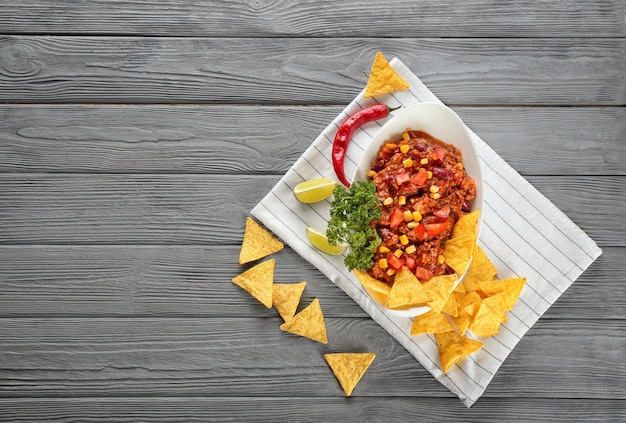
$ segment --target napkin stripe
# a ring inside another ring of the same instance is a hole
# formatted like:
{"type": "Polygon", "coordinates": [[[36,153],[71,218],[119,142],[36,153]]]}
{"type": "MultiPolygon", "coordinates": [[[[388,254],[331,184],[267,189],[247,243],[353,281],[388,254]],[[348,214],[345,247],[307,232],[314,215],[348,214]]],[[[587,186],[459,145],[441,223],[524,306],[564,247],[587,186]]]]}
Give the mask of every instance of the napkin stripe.
{"type": "MultiPolygon", "coordinates": [[[[365,99],[363,89],[329,124],[275,186],[251,212],[255,216],[295,251],[310,262],[356,302],[411,353],[436,379],[458,396],[468,408],[479,399],[503,362],[524,335],[553,303],[602,252],[595,243],[552,203],[512,168],[487,144],[470,130],[483,170],[484,196],[483,224],[479,243],[498,269],[498,276],[525,275],[527,280],[517,304],[507,314],[509,318],[496,336],[482,339],[468,331],[467,336],[482,341],[484,347],[458,363],[447,373],[442,373],[435,336],[429,335],[409,336],[412,319],[393,316],[382,306],[369,297],[360,283],[343,265],[343,256],[326,256],[310,245],[305,234],[305,227],[327,224],[331,200],[312,205],[296,202],[292,189],[300,182],[315,176],[335,179],[331,157],[334,135],[347,117],[371,104],[378,103],[381,97],[365,99]]],[[[425,101],[442,103],[402,62],[395,58],[389,62],[410,85],[410,90],[397,92],[385,97],[384,103],[406,107],[425,101]]],[[[346,176],[353,174],[375,133],[391,116],[364,124],[354,132],[345,156],[346,176]]]]}

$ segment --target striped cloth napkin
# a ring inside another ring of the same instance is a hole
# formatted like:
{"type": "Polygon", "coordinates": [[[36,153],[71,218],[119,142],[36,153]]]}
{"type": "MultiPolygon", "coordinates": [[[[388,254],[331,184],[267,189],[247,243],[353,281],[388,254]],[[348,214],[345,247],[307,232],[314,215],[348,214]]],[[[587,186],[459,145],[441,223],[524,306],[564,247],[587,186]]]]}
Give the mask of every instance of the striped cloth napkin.
{"type": "MultiPolygon", "coordinates": [[[[409,336],[413,319],[391,315],[368,296],[354,275],[345,268],[342,256],[329,256],[313,248],[305,236],[305,228],[309,226],[325,230],[329,218],[330,200],[310,205],[297,202],[292,192],[297,183],[310,179],[323,177],[335,179],[331,158],[331,146],[337,129],[346,118],[360,109],[380,101],[391,107],[399,105],[406,107],[422,102],[442,102],[399,60],[395,58],[389,62],[410,85],[410,90],[367,99],[360,93],[327,127],[273,188],[250,213],[260,221],[294,250],[317,268],[355,301],[413,355],[434,377],[455,394],[468,408],[479,399],[500,366],[522,337],[554,302],[585,270],[602,253],[597,244],[552,203],[512,168],[480,138],[471,131],[478,152],[483,178],[484,199],[483,220],[479,244],[497,267],[499,279],[520,276],[527,277],[527,282],[516,305],[508,314],[508,319],[496,336],[479,340],[484,344],[483,348],[459,362],[445,374],[441,370],[439,355],[434,335],[409,336]]],[[[348,179],[354,174],[364,150],[376,132],[389,117],[366,125],[355,132],[348,149],[345,165],[348,179]]]]}

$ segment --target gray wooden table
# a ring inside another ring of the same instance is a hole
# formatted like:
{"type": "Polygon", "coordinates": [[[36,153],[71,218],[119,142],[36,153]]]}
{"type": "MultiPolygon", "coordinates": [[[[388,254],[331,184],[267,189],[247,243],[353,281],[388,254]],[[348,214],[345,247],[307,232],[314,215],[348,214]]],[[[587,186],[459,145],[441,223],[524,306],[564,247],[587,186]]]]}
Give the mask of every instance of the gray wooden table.
{"type": "Polygon", "coordinates": [[[46,0],[16,2],[0,0],[0,420],[5,421],[432,421],[626,421],[626,29],[624,0],[584,1],[344,1],[277,2],[46,0]],[[362,310],[313,267],[288,248],[277,254],[276,281],[309,281],[303,302],[319,296],[337,349],[365,346],[379,355],[351,398],[345,397],[320,357],[327,346],[307,344],[276,329],[280,321],[229,281],[242,269],[236,263],[245,217],[337,113],[363,88],[375,51],[400,58],[440,99],[452,107],[488,144],[598,242],[604,253],[564,294],[519,343],[478,402],[468,410],[362,310]]]}

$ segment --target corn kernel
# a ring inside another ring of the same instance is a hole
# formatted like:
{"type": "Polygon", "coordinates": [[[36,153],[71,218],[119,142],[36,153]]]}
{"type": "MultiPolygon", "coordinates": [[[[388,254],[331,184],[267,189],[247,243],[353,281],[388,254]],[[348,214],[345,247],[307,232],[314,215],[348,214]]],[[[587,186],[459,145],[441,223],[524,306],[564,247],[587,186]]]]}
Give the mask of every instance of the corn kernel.
{"type": "Polygon", "coordinates": [[[388,197],[383,200],[383,205],[391,205],[393,203],[393,199],[392,197],[388,197]]]}
{"type": "Polygon", "coordinates": [[[395,270],[390,268],[390,269],[387,270],[386,274],[389,276],[394,276],[396,272],[395,270]]]}
{"type": "Polygon", "coordinates": [[[413,166],[413,160],[409,158],[407,158],[402,162],[404,167],[405,168],[409,168],[413,166]]]}
{"type": "Polygon", "coordinates": [[[457,169],[462,170],[463,170],[464,167],[462,163],[461,164],[460,162],[456,164],[457,169]]]}
{"type": "Polygon", "coordinates": [[[401,205],[405,205],[406,203],[406,197],[404,196],[399,196],[398,199],[398,204],[401,205]]]}
{"type": "Polygon", "coordinates": [[[369,177],[373,177],[377,175],[377,172],[373,170],[369,169],[371,170],[368,170],[367,175],[369,177]]]}
{"type": "Polygon", "coordinates": [[[405,222],[409,222],[413,220],[413,215],[411,211],[409,210],[405,210],[404,213],[404,218],[405,222]]]}
{"type": "Polygon", "coordinates": [[[428,163],[428,158],[423,158],[420,160],[420,164],[424,165],[428,163]]]}
{"type": "Polygon", "coordinates": [[[409,242],[408,237],[405,235],[401,235],[399,238],[401,244],[403,245],[407,245],[409,242]]]}
{"type": "Polygon", "coordinates": [[[395,150],[397,148],[397,144],[393,143],[386,143],[385,147],[390,150],[395,150]]]}
{"type": "Polygon", "coordinates": [[[409,245],[405,250],[407,254],[412,254],[416,252],[416,246],[414,245],[409,245]]]}
{"type": "Polygon", "coordinates": [[[439,187],[435,185],[431,185],[429,189],[431,193],[438,193],[439,191],[439,187]]]}
{"type": "Polygon", "coordinates": [[[398,249],[394,251],[394,255],[399,258],[402,256],[403,252],[401,249],[398,249]]]}
{"type": "Polygon", "coordinates": [[[417,222],[419,222],[422,218],[422,216],[420,212],[416,210],[412,212],[413,220],[417,222]]]}
{"type": "Polygon", "coordinates": [[[407,228],[412,229],[414,229],[418,227],[419,225],[419,223],[415,221],[412,221],[407,223],[407,228]]]}
{"type": "Polygon", "coordinates": [[[390,252],[390,249],[387,247],[383,245],[381,245],[378,250],[381,254],[386,254],[390,252]]]}
{"type": "Polygon", "coordinates": [[[408,144],[404,144],[400,146],[400,151],[404,154],[408,153],[409,149],[410,151],[410,146],[408,144]]]}
{"type": "Polygon", "coordinates": [[[386,259],[385,258],[381,258],[378,263],[380,268],[383,269],[389,268],[388,267],[388,263],[386,259]]]}
{"type": "Polygon", "coordinates": [[[428,179],[432,179],[433,175],[432,171],[427,171],[427,175],[428,179]]]}
{"type": "Polygon", "coordinates": [[[403,140],[404,140],[408,141],[410,138],[409,134],[407,133],[409,132],[403,132],[401,136],[403,140]]]}
{"type": "Polygon", "coordinates": [[[443,255],[439,255],[437,259],[437,260],[439,264],[443,264],[445,261],[445,257],[443,255]]]}
{"type": "Polygon", "coordinates": [[[428,195],[433,199],[438,199],[440,198],[440,194],[438,193],[432,193],[428,195]]]}

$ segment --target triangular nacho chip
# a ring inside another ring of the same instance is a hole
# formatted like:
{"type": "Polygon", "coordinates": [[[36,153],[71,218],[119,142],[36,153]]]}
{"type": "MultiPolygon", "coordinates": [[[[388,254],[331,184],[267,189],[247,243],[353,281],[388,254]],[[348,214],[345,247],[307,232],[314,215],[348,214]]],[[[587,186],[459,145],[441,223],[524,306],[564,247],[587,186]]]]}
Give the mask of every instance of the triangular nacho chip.
{"type": "Polygon", "coordinates": [[[413,321],[410,333],[412,336],[426,333],[433,334],[454,331],[454,327],[445,314],[437,312],[431,310],[424,314],[415,317],[413,321]]]}
{"type": "Polygon", "coordinates": [[[454,332],[447,332],[435,334],[439,352],[442,369],[444,373],[448,372],[452,366],[460,360],[481,348],[483,344],[481,342],[465,337],[454,332]]]}
{"type": "Polygon", "coordinates": [[[450,238],[445,242],[443,254],[445,261],[454,271],[460,275],[465,274],[469,264],[475,244],[475,237],[473,233],[467,234],[454,238],[450,238]]]}
{"type": "Polygon", "coordinates": [[[289,321],[294,315],[298,307],[302,293],[306,285],[306,281],[294,284],[273,284],[273,305],[285,322],[289,321]]]}
{"type": "Polygon", "coordinates": [[[422,285],[432,300],[426,304],[434,311],[438,313],[442,311],[451,294],[457,279],[457,275],[455,274],[435,276],[422,285]]]}
{"type": "Polygon", "coordinates": [[[478,307],[468,328],[473,333],[478,336],[483,337],[495,336],[499,331],[501,324],[506,317],[503,313],[492,309],[485,302],[481,302],[478,307]]]}
{"type": "Polygon", "coordinates": [[[365,91],[364,96],[366,98],[402,90],[406,90],[409,88],[409,84],[399,75],[380,52],[377,52],[371,68],[369,77],[365,91]]]}
{"type": "Polygon", "coordinates": [[[504,312],[510,310],[516,302],[526,282],[526,278],[522,277],[520,278],[513,278],[500,280],[484,281],[480,284],[481,291],[488,297],[492,297],[498,295],[502,295],[502,304],[504,308],[504,312]]]}
{"type": "Polygon", "coordinates": [[[426,291],[415,275],[404,265],[400,272],[396,273],[393,285],[389,293],[387,300],[386,307],[392,309],[399,309],[425,305],[427,302],[433,299],[426,291]]]}
{"type": "Polygon", "coordinates": [[[309,338],[320,343],[327,344],[328,342],[324,318],[320,304],[319,299],[315,298],[307,307],[298,313],[291,319],[280,326],[280,329],[291,333],[309,338]]]}
{"type": "Polygon", "coordinates": [[[352,270],[363,287],[368,291],[370,295],[377,294],[382,295],[386,300],[389,295],[389,291],[391,291],[391,287],[384,282],[374,278],[367,273],[357,269],[352,270]]]}
{"type": "Polygon", "coordinates": [[[476,230],[476,226],[478,219],[480,211],[478,209],[471,212],[460,217],[454,226],[451,235],[452,238],[460,237],[466,234],[471,233],[475,236],[476,230]]]}
{"type": "Polygon", "coordinates": [[[273,286],[275,262],[274,259],[270,259],[256,265],[237,276],[232,279],[233,283],[245,290],[268,308],[272,308],[273,286]]]}
{"type": "Polygon", "coordinates": [[[375,358],[375,353],[331,353],[323,355],[325,359],[342,388],[347,396],[350,396],[354,389],[365,373],[375,358]]]}
{"type": "Polygon", "coordinates": [[[497,273],[497,269],[485,253],[481,247],[477,245],[474,250],[473,256],[466,275],[465,274],[464,283],[467,290],[480,290],[480,284],[484,281],[490,281],[495,279],[497,273]]]}
{"type": "Polygon", "coordinates": [[[251,262],[267,256],[280,250],[284,247],[282,243],[275,238],[264,228],[251,218],[247,216],[243,240],[239,257],[239,264],[243,264],[251,262]]]}

